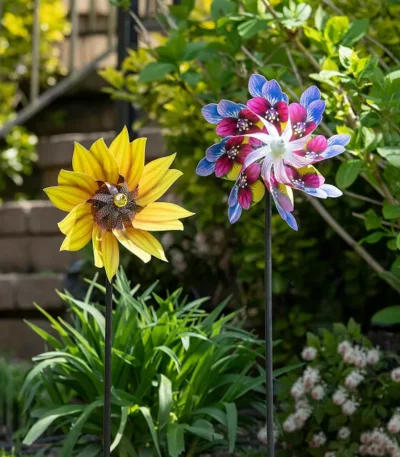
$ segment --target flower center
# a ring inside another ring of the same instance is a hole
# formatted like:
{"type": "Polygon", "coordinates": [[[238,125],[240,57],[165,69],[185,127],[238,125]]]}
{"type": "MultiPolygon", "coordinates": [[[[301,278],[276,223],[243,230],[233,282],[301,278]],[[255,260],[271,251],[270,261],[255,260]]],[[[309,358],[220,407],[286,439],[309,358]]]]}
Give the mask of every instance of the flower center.
{"type": "Polygon", "coordinates": [[[234,160],[237,156],[239,153],[239,148],[235,147],[233,147],[227,151],[227,155],[229,159],[234,160]]]}
{"type": "Polygon", "coordinates": [[[271,122],[279,121],[279,115],[277,111],[273,108],[269,108],[265,113],[265,119],[271,122]]]}
{"type": "Polygon", "coordinates": [[[241,132],[248,131],[251,126],[252,126],[252,122],[246,119],[238,119],[236,126],[239,132],[241,132]]]}
{"type": "Polygon", "coordinates": [[[272,153],[275,157],[278,157],[282,155],[286,152],[286,145],[285,141],[281,138],[280,138],[272,140],[270,145],[272,153]]]}
{"type": "Polygon", "coordinates": [[[128,196],[122,193],[117,193],[113,198],[113,202],[116,207],[121,208],[125,207],[128,203],[128,196]]]}
{"type": "Polygon", "coordinates": [[[293,128],[293,132],[298,136],[300,137],[303,136],[306,130],[306,123],[304,122],[298,122],[293,128]]]}
{"type": "Polygon", "coordinates": [[[238,185],[240,188],[244,188],[248,186],[247,177],[245,174],[241,174],[238,179],[238,185]]]}

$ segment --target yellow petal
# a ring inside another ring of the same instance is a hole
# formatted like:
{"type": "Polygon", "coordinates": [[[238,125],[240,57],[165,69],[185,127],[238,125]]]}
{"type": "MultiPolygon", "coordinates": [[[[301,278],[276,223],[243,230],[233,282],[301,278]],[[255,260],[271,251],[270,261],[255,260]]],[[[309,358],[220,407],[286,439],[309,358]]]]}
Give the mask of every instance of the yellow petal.
{"type": "Polygon", "coordinates": [[[130,233],[126,230],[114,230],[114,235],[123,246],[139,258],[145,263],[149,262],[152,256],[147,252],[146,252],[135,244],[135,243],[131,238],[130,233]]]}
{"type": "Polygon", "coordinates": [[[103,138],[98,140],[91,146],[90,151],[100,165],[102,172],[102,177],[96,179],[108,182],[114,184],[118,183],[119,173],[119,169],[118,164],[114,157],[109,150],[105,143],[103,138]]]}
{"type": "Polygon", "coordinates": [[[110,282],[116,273],[119,265],[119,249],[117,240],[113,233],[105,230],[101,230],[100,235],[100,251],[107,277],[110,282]]]}
{"type": "Polygon", "coordinates": [[[240,172],[242,168],[242,164],[234,163],[234,164],[232,168],[228,173],[226,176],[226,179],[232,181],[236,181],[237,177],[238,177],[240,172]]]}
{"type": "Polygon", "coordinates": [[[64,235],[68,235],[69,233],[74,227],[76,223],[81,223],[81,219],[82,220],[91,224],[93,223],[93,217],[91,213],[91,205],[88,203],[83,203],[78,205],[74,208],[71,211],[62,221],[57,224],[59,228],[64,235]]]}
{"type": "Polygon", "coordinates": [[[263,197],[265,193],[265,188],[264,184],[260,181],[256,181],[254,184],[250,185],[250,186],[252,193],[252,203],[255,204],[259,202],[263,197]]]}
{"type": "Polygon", "coordinates": [[[183,226],[182,222],[178,220],[160,221],[155,221],[157,222],[146,220],[138,220],[136,216],[132,221],[133,227],[139,229],[149,231],[160,231],[179,230],[183,231],[183,226]]]}
{"type": "MultiPolygon", "coordinates": [[[[141,206],[145,206],[155,201],[161,197],[169,188],[183,173],[178,170],[168,170],[161,180],[151,189],[145,194],[139,195],[135,200],[137,204],[141,206]]],[[[139,192],[140,190],[140,183],[139,185],[139,192]]]]}
{"type": "Polygon", "coordinates": [[[176,154],[173,155],[154,160],[145,166],[143,172],[142,176],[139,182],[138,197],[143,197],[157,185],[159,181],[163,179],[169,168],[175,158],[176,154]]]}
{"type": "Polygon", "coordinates": [[[93,218],[91,214],[90,204],[81,204],[74,208],[66,218],[58,224],[62,232],[67,235],[61,246],[60,251],[66,250],[71,251],[77,251],[83,248],[88,243],[89,243],[92,236],[93,224],[93,218]]]}
{"type": "Polygon", "coordinates": [[[77,172],[86,174],[90,176],[95,180],[103,180],[103,172],[102,167],[95,156],[89,152],[86,148],[79,144],[80,143],[75,142],[72,162],[73,170],[77,172]]]}
{"type": "Polygon", "coordinates": [[[69,186],[76,187],[86,192],[88,196],[87,199],[89,199],[96,191],[99,187],[97,183],[93,178],[88,175],[83,173],[61,170],[58,177],[58,184],[61,186],[69,186]]]}
{"type": "Polygon", "coordinates": [[[176,219],[186,218],[195,214],[186,210],[178,205],[172,203],[162,202],[153,202],[148,205],[140,212],[135,216],[135,221],[148,221],[152,222],[169,221],[176,219]]]}
{"type": "Polygon", "coordinates": [[[145,156],[145,149],[147,138],[140,138],[136,139],[131,143],[129,143],[129,137],[127,128],[125,127],[117,137],[116,137],[110,146],[110,151],[114,156],[119,166],[119,172],[125,179],[128,185],[128,190],[134,190],[136,187],[143,173],[145,156]]]}
{"type": "Polygon", "coordinates": [[[87,192],[76,187],[72,186],[55,186],[43,189],[53,204],[55,206],[61,210],[66,211],[70,211],[76,206],[87,201],[88,200],[88,196],[87,192]]]}
{"type": "Polygon", "coordinates": [[[94,262],[96,267],[101,268],[104,266],[102,259],[101,250],[100,251],[101,233],[101,229],[98,224],[94,224],[92,234],[93,251],[94,257],[94,262]]]}
{"type": "Polygon", "coordinates": [[[127,234],[134,244],[144,251],[161,260],[167,261],[163,248],[160,242],[152,235],[146,231],[140,230],[133,228],[126,229],[127,234]]]}

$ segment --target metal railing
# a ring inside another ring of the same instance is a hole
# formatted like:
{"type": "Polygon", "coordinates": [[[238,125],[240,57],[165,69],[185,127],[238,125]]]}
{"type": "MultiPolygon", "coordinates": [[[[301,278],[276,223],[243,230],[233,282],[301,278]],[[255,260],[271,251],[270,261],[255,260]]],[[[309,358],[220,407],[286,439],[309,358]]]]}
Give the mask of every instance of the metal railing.
{"type": "MultiPolygon", "coordinates": [[[[40,92],[40,46],[41,42],[40,23],[40,13],[41,0],[34,0],[34,9],[32,33],[32,63],[29,88],[29,102],[17,114],[15,118],[0,126],[0,139],[4,138],[7,133],[14,127],[23,124],[55,100],[62,96],[74,86],[80,83],[98,67],[105,59],[118,50],[118,65],[122,62],[128,47],[136,47],[138,43],[137,32],[128,13],[118,9],[106,0],[102,0],[102,6],[107,5],[108,10],[106,15],[107,29],[100,32],[107,35],[106,47],[88,62],[79,69],[77,65],[77,57],[79,53],[80,23],[79,4],[82,4],[81,0],[69,0],[69,18],[71,26],[71,31],[69,37],[65,37],[69,40],[67,62],[68,75],[61,79],[52,87],[40,92]]],[[[137,14],[145,20],[151,20],[169,4],[179,3],[175,0],[131,0],[131,10],[137,14]]],[[[97,33],[98,15],[98,0],[88,0],[89,6],[87,15],[88,19],[88,33],[97,33]]],[[[0,0],[0,20],[4,9],[2,0],[0,0]]],[[[0,22],[0,39],[1,37],[1,20],[0,22]]]]}

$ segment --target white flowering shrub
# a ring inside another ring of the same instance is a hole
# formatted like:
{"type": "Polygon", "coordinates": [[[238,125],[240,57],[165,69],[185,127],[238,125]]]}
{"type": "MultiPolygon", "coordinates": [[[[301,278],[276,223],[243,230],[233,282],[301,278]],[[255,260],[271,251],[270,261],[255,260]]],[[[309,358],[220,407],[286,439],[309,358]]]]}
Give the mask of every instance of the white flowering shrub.
{"type": "Polygon", "coordinates": [[[358,457],[367,456],[400,457],[400,355],[381,351],[362,335],[360,327],[351,319],[347,327],[341,324],[335,324],[332,332],[324,329],[320,335],[307,334],[307,344],[300,353],[305,366],[296,374],[290,373],[282,382],[279,394],[279,405],[280,411],[278,415],[279,429],[280,457],[358,457]]]}

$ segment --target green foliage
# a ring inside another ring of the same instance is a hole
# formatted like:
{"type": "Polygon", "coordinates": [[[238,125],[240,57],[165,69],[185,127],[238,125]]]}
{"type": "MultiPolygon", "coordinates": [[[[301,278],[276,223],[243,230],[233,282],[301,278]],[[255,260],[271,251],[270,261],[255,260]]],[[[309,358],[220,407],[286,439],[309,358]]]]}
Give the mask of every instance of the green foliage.
{"type": "MultiPolygon", "coordinates": [[[[32,64],[32,52],[33,0],[4,0],[2,6],[0,45],[0,100],[0,126],[13,119],[18,109],[28,103],[24,89],[26,81],[29,77],[32,64]]],[[[58,57],[58,50],[56,46],[63,38],[68,29],[66,18],[66,10],[61,0],[42,0],[40,4],[40,9],[39,13],[41,26],[40,39],[40,82],[43,87],[54,85],[56,81],[55,77],[62,72],[58,57]]],[[[36,159],[35,147],[37,139],[33,134],[20,127],[14,127],[7,136],[4,143],[0,145],[0,191],[4,190],[8,179],[18,185],[22,184],[24,175],[29,175],[32,170],[32,164],[36,159]]]]}
{"type": "MultiPolygon", "coordinates": [[[[247,81],[251,73],[258,72],[270,79],[277,79],[294,102],[307,85],[317,83],[327,104],[325,125],[321,126],[318,133],[349,133],[352,137],[348,153],[339,160],[318,164],[328,183],[336,177],[338,186],[351,191],[351,195],[325,203],[328,210],[352,237],[362,242],[387,272],[379,277],[373,274],[358,256],[344,245],[297,194],[296,207],[299,211],[300,231],[294,235],[276,215],[273,221],[274,293],[281,297],[282,304],[295,302],[313,313],[318,306],[325,321],[343,313],[355,314],[364,321],[368,318],[364,310],[375,311],[380,293],[389,293],[393,301],[398,300],[400,272],[396,255],[399,223],[394,219],[386,219],[377,205],[372,207],[369,199],[396,206],[400,197],[400,173],[397,160],[400,137],[398,128],[400,113],[397,94],[399,81],[396,56],[399,50],[398,27],[393,15],[399,8],[380,0],[357,2],[357,8],[349,8],[348,2],[339,1],[335,10],[315,1],[299,2],[286,0],[272,2],[273,8],[263,1],[189,1],[170,7],[168,13],[159,15],[167,31],[167,36],[154,35],[149,45],[137,51],[131,51],[121,70],[107,69],[101,73],[111,86],[105,89],[114,98],[133,103],[147,117],[136,123],[137,128],[147,121],[156,121],[160,124],[169,151],[178,151],[179,168],[185,172],[180,190],[188,206],[196,210],[197,230],[204,230],[206,238],[222,227],[225,232],[222,240],[225,262],[214,259],[212,251],[201,258],[219,279],[228,276],[219,265],[231,264],[234,269],[228,275],[237,279],[232,289],[240,291],[240,301],[250,305],[261,303],[263,256],[263,227],[261,209],[255,208],[242,216],[240,223],[230,227],[226,217],[226,198],[230,184],[218,182],[212,177],[198,179],[195,169],[206,148],[218,140],[213,126],[206,123],[201,115],[200,107],[223,98],[241,102],[247,99],[247,81]],[[381,221],[370,237],[367,221],[372,210],[381,221]],[[395,291],[389,292],[380,279],[385,279],[395,291]],[[327,258],[334,252],[344,252],[332,261],[327,258]],[[387,37],[390,28],[392,39],[379,42],[381,35],[387,37]],[[328,273],[316,281],[316,271],[328,273]],[[350,303],[351,309],[342,307],[341,303],[350,303]]],[[[195,241],[183,254],[197,249],[195,241]]]]}
{"type": "MultiPolygon", "coordinates": [[[[251,333],[233,325],[238,316],[236,312],[221,316],[228,299],[208,314],[200,308],[206,299],[187,302],[178,290],[164,299],[154,293],[155,284],[141,294],[138,286],[132,289],[122,270],[117,277],[114,289],[112,372],[112,412],[113,448],[118,456],[148,455],[177,457],[183,452],[193,455],[219,447],[235,449],[238,428],[252,421],[237,413],[240,408],[252,405],[262,411],[264,407],[265,376],[263,366],[263,344],[251,333]]],[[[23,442],[29,445],[49,429],[54,433],[68,432],[59,457],[70,457],[74,455],[101,455],[101,445],[96,442],[88,443],[86,435],[102,436],[102,421],[104,357],[104,330],[105,324],[100,305],[92,304],[89,300],[94,287],[104,293],[104,287],[92,281],[85,301],[79,301],[67,294],[59,294],[70,306],[70,320],[55,319],[38,307],[51,323],[57,334],[57,339],[31,324],[31,328],[41,336],[51,349],[34,358],[35,366],[26,378],[22,393],[34,422],[23,442]]]]}
{"type": "MultiPolygon", "coordinates": [[[[360,446],[367,441],[361,439],[361,435],[380,429],[397,447],[400,443],[397,435],[387,427],[391,418],[397,414],[400,401],[400,389],[392,374],[394,369],[400,366],[400,359],[397,355],[380,351],[372,345],[370,341],[362,335],[361,328],[351,319],[348,325],[334,324],[332,331],[323,330],[317,334],[308,334],[307,345],[302,354],[306,362],[303,371],[297,374],[291,373],[281,380],[279,396],[281,410],[279,414],[280,442],[285,444],[285,450],[279,455],[304,457],[308,456],[323,457],[333,452],[336,456],[353,457],[360,455],[360,446]],[[318,437],[321,433],[325,439],[317,447],[318,437]],[[349,407],[351,402],[355,405],[354,411],[349,407]]],[[[377,449],[384,455],[390,455],[383,451],[382,444],[377,443],[377,449]]]]}

